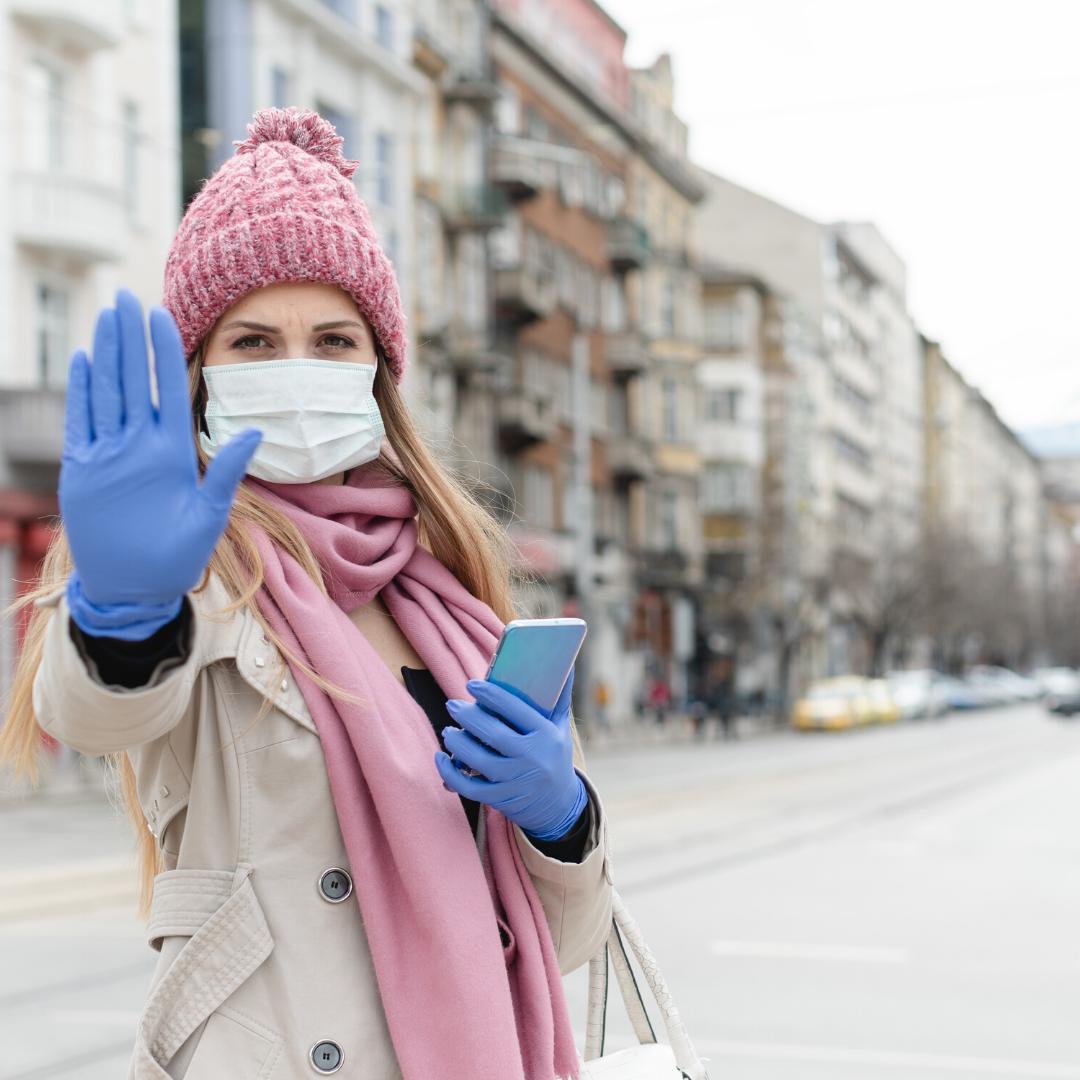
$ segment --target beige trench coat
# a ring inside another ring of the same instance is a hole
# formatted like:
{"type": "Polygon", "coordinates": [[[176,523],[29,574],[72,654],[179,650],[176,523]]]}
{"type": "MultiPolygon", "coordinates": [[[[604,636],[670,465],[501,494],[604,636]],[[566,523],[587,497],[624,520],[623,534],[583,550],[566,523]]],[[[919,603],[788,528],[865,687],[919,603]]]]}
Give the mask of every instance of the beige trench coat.
{"type": "MultiPolygon", "coordinates": [[[[309,1057],[315,1044],[332,1039],[345,1055],[339,1076],[379,1080],[400,1078],[358,904],[324,900],[319,879],[331,867],[362,874],[349,865],[332,798],[321,744],[304,698],[248,608],[223,618],[224,592],[215,580],[203,594],[191,596],[195,617],[189,657],[160,667],[146,687],[130,690],[105,686],[72,640],[66,603],[58,599],[33,692],[38,722],[56,740],[90,755],[127,750],[134,766],[142,808],[163,852],[166,871],[157,878],[148,935],[160,958],[139,1027],[130,1076],[140,1080],[308,1080],[319,1075],[309,1057]],[[278,689],[273,709],[255,723],[269,687],[278,689]]],[[[583,965],[605,941],[611,919],[611,875],[604,820],[596,794],[587,780],[594,823],[580,864],[564,864],[544,856],[518,830],[517,842],[542,903],[563,973],[583,965]]]]}

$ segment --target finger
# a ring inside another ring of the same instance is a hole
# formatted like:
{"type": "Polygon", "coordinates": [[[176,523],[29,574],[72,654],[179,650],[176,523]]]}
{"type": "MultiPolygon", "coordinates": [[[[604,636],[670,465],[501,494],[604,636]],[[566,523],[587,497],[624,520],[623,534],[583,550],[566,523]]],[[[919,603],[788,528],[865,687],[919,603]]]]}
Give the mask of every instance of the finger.
{"type": "Polygon", "coordinates": [[[121,431],[123,407],[120,384],[119,361],[119,341],[116,309],[106,308],[99,313],[94,336],[93,358],[90,370],[90,396],[92,423],[95,438],[115,437],[121,431]]]}
{"type": "Polygon", "coordinates": [[[435,756],[436,766],[445,785],[459,795],[477,802],[492,804],[497,798],[494,789],[495,785],[481,778],[468,776],[460,771],[453,763],[449,756],[442,751],[438,751],[435,756]]]}
{"type": "Polygon", "coordinates": [[[173,316],[162,306],[154,306],[150,313],[150,331],[153,347],[158,389],[159,413],[162,426],[175,437],[190,434],[193,429],[187,367],[181,339],[173,316]]]}
{"type": "Polygon", "coordinates": [[[126,289],[119,289],[117,293],[117,313],[120,342],[120,372],[126,424],[140,424],[150,421],[153,416],[145,329],[141,305],[133,293],[126,289]]]}
{"type": "Polygon", "coordinates": [[[200,496],[218,508],[230,507],[239,484],[245,475],[248,464],[262,438],[262,433],[255,429],[246,429],[235,436],[221,449],[207,467],[200,496]]]}
{"type": "Polygon", "coordinates": [[[447,727],[443,732],[445,749],[456,759],[470,768],[482,773],[489,781],[504,782],[517,776],[523,771],[522,759],[505,757],[495,752],[468,733],[459,728],[447,727]]]}
{"type": "Polygon", "coordinates": [[[85,351],[79,349],[74,355],[70,366],[65,407],[64,436],[64,456],[75,453],[89,446],[93,438],[89,396],[90,390],[89,383],[90,375],[89,364],[85,351]]]}
{"type": "Polygon", "coordinates": [[[482,704],[502,717],[520,733],[528,733],[541,727],[549,721],[543,714],[509,691],[495,684],[485,680],[470,680],[467,684],[468,691],[482,704]]]}
{"type": "Polygon", "coordinates": [[[452,700],[447,702],[447,710],[457,723],[481,741],[506,757],[516,757],[521,755],[525,750],[524,737],[499,716],[485,710],[475,703],[452,700]]]}

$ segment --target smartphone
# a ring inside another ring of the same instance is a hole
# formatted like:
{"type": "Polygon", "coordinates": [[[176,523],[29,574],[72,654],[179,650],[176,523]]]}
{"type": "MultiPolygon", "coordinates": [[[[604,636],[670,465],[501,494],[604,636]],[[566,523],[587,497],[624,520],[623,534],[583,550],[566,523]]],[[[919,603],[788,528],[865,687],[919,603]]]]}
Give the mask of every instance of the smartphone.
{"type": "Polygon", "coordinates": [[[570,674],[586,633],[586,622],[576,618],[516,620],[506,625],[488,669],[486,679],[515,694],[549,719],[570,674]]]}

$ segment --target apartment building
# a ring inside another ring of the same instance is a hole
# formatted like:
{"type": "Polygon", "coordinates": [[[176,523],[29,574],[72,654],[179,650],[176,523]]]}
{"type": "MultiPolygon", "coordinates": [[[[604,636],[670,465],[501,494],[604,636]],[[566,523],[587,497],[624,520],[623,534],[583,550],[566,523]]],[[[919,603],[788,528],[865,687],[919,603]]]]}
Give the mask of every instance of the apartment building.
{"type": "Polygon", "coordinates": [[[685,163],[685,129],[672,117],[670,68],[666,60],[643,72],[628,71],[622,60],[626,34],[591,0],[525,4],[501,0],[491,8],[490,55],[499,89],[490,176],[509,203],[504,226],[490,235],[496,352],[503,362],[489,382],[494,420],[486,443],[478,424],[457,428],[478,461],[498,461],[521,569],[532,581],[521,590],[522,605],[533,614],[581,613],[590,620],[590,636],[578,671],[578,713],[601,724],[629,719],[638,689],[648,676],[681,693],[694,647],[693,586],[701,566],[696,487],[697,453],[693,438],[698,287],[691,212],[701,191],[685,163]]]}
{"type": "Polygon", "coordinates": [[[1051,599],[1068,591],[1074,577],[1071,525],[1065,506],[1055,506],[1047,494],[1039,462],[1000,418],[992,405],[946,360],[938,343],[923,339],[926,412],[926,512],[928,555],[947,601],[935,615],[933,626],[942,664],[955,667],[977,654],[1016,665],[1030,658],[1030,647],[1053,654],[1054,645],[1047,637],[1051,599]]]}
{"type": "MultiPolygon", "coordinates": [[[[778,447],[771,469],[774,514],[766,573],[777,591],[767,608],[779,681],[787,684],[792,663],[796,682],[843,671],[881,669],[909,644],[910,596],[922,526],[923,484],[923,364],[917,336],[906,308],[904,266],[872,224],[822,225],[721,178],[702,173],[709,193],[700,210],[702,253],[706,262],[758,279],[777,314],[766,334],[776,375],[771,407],[761,411],[761,443],[778,447]]],[[[744,498],[749,506],[754,490],[753,467],[733,457],[728,462],[714,461],[705,472],[728,465],[744,478],[744,498]]],[[[744,316],[718,308],[725,328],[754,310],[745,284],[744,316]]],[[[769,641],[760,617],[755,641],[769,641]]]]}
{"type": "MultiPolygon", "coordinates": [[[[62,444],[63,393],[70,354],[76,347],[89,345],[97,309],[111,301],[119,284],[133,289],[145,305],[159,301],[165,255],[179,217],[176,20],[174,7],[149,0],[11,0],[0,7],[0,45],[6,76],[0,86],[7,149],[0,175],[0,610],[34,574],[49,540],[62,444]]],[[[0,625],[0,699],[8,682],[17,644],[17,627],[0,625]]]]}

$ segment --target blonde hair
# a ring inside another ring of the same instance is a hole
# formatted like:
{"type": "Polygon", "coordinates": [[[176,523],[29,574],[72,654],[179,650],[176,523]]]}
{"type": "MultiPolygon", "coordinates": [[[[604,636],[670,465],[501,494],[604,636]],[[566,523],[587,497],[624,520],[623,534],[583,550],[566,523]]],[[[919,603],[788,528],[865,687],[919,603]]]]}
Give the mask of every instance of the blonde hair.
{"type": "MultiPolygon", "coordinates": [[[[417,502],[420,543],[430,550],[473,595],[487,604],[504,623],[514,617],[504,529],[476,495],[442,465],[419,433],[380,348],[373,392],[383,416],[390,453],[384,451],[379,460],[389,473],[409,489],[417,502]]],[[[287,657],[289,652],[265,620],[253,600],[263,582],[263,567],[251,531],[258,528],[280,549],[293,557],[325,592],[321,570],[304,537],[290,519],[249,488],[241,484],[227,526],[214,551],[200,589],[205,588],[209,575],[217,576],[232,599],[223,614],[247,605],[266,633],[287,657]]],[[[73,565],[64,530],[58,529],[45,557],[39,583],[21,598],[14,609],[29,613],[29,622],[15,676],[6,721],[0,733],[0,763],[12,764],[16,775],[37,779],[37,753],[42,741],[32,699],[33,682],[42,658],[46,631],[53,610],[38,610],[33,603],[56,590],[72,571],[73,565]]],[[[149,912],[155,876],[163,870],[162,854],[143,814],[138,797],[135,773],[126,751],[111,757],[118,774],[117,786],[135,834],[140,884],[140,910],[144,916],[149,912]]],[[[197,426],[205,401],[201,345],[189,364],[191,394],[197,426]]],[[[316,678],[326,691],[342,696],[334,687],[316,678]]],[[[204,470],[208,459],[199,447],[200,470],[204,470]]],[[[267,700],[261,717],[273,702],[267,700]]]]}

